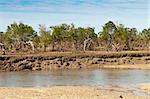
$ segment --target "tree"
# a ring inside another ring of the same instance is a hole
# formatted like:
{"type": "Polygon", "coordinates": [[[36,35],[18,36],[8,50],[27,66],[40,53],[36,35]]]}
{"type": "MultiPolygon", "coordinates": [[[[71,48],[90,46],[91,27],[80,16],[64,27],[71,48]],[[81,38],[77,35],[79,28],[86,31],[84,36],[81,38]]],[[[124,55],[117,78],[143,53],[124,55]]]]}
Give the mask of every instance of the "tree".
{"type": "Polygon", "coordinates": [[[97,36],[94,31],[94,28],[89,27],[85,28],[79,27],[75,29],[74,32],[71,32],[74,39],[75,41],[76,39],[75,45],[76,43],[76,49],[79,50],[84,50],[85,52],[86,48],[90,48],[91,42],[97,38],[97,36]]]}
{"type": "MultiPolygon", "coordinates": [[[[84,49],[83,49],[85,52],[86,48],[91,49],[91,45],[93,42],[94,41],[97,39],[97,35],[95,33],[94,28],[88,27],[88,29],[87,27],[85,31],[86,35],[86,36],[84,40],[84,49]]],[[[93,49],[93,46],[92,47],[93,49]]]]}
{"type": "Polygon", "coordinates": [[[138,32],[136,28],[125,28],[126,34],[127,32],[126,37],[126,41],[125,50],[135,50],[136,47],[138,47],[139,38],[138,37],[138,32]]]}
{"type": "Polygon", "coordinates": [[[103,28],[102,32],[98,33],[100,34],[100,38],[102,41],[103,43],[104,41],[104,45],[108,47],[105,48],[110,50],[111,48],[112,50],[113,40],[113,35],[117,29],[115,24],[111,21],[107,22],[103,27],[103,28]]]}
{"type": "Polygon", "coordinates": [[[37,49],[40,47],[40,36],[38,35],[36,36],[32,39],[34,47],[37,49]]]}
{"type": "Polygon", "coordinates": [[[4,42],[3,41],[3,37],[4,33],[2,32],[0,32],[0,43],[4,42]]]}
{"type": "Polygon", "coordinates": [[[143,41],[144,48],[145,46],[148,50],[150,47],[149,48],[150,44],[150,28],[148,29],[143,29],[141,33],[139,34],[141,38],[144,42],[143,41]]]}
{"type": "Polygon", "coordinates": [[[117,25],[112,22],[113,21],[108,21],[102,28],[102,32],[99,32],[99,38],[97,35],[94,28],[92,27],[75,27],[74,23],[70,24],[65,24],[55,25],[50,27],[50,31],[49,29],[48,31],[44,25],[40,25],[40,30],[38,34],[34,30],[32,27],[26,24],[22,23],[16,23],[10,24],[7,28],[6,32],[0,32],[0,44],[1,48],[3,47],[6,51],[12,50],[10,51],[16,50],[23,51],[27,51],[32,48],[33,52],[34,51],[42,46],[44,51],[46,51],[48,46],[52,45],[52,50],[63,51],[72,51],[70,50],[76,51],[80,51],[93,50],[97,45],[103,48],[103,50],[111,51],[114,50],[118,51],[129,50],[143,50],[150,49],[150,28],[148,29],[142,29],[144,30],[140,32],[135,28],[128,28],[122,24],[117,25]]]}
{"type": "Polygon", "coordinates": [[[68,35],[68,40],[71,44],[72,42],[73,47],[72,45],[73,48],[73,51],[76,51],[77,49],[77,39],[78,41],[77,29],[76,29],[74,24],[73,23],[70,25],[70,29],[68,35]]]}
{"type": "Polygon", "coordinates": [[[127,37],[127,32],[124,26],[125,25],[119,24],[117,27],[117,28],[113,36],[114,36],[114,42],[115,50],[119,51],[123,50],[126,45],[127,37]]]}
{"type": "Polygon", "coordinates": [[[11,47],[16,50],[16,49],[19,50],[25,47],[26,43],[26,42],[31,41],[32,41],[32,40],[37,34],[33,29],[32,27],[22,23],[16,24],[18,23],[14,23],[10,25],[7,27],[7,28],[5,36],[6,42],[7,43],[11,44],[11,47]]]}
{"type": "Polygon", "coordinates": [[[142,30],[141,37],[142,35],[143,39],[146,39],[144,40],[149,41],[150,39],[150,28],[148,29],[146,29],[142,30]]]}
{"type": "Polygon", "coordinates": [[[52,37],[50,33],[50,31],[47,31],[45,25],[39,25],[40,29],[39,27],[40,31],[39,30],[40,38],[40,43],[41,43],[43,47],[43,51],[45,52],[46,50],[46,48],[50,43],[52,39],[52,37]]]}
{"type": "Polygon", "coordinates": [[[52,31],[52,39],[53,45],[58,45],[56,46],[58,51],[62,51],[63,50],[63,46],[62,46],[64,42],[66,42],[68,40],[68,36],[70,29],[70,25],[64,24],[60,24],[62,25],[51,26],[50,28],[52,31]]]}
{"type": "Polygon", "coordinates": [[[0,32],[0,50],[2,50],[2,55],[5,55],[5,51],[4,42],[3,43],[4,39],[4,33],[2,32],[0,32]]]}

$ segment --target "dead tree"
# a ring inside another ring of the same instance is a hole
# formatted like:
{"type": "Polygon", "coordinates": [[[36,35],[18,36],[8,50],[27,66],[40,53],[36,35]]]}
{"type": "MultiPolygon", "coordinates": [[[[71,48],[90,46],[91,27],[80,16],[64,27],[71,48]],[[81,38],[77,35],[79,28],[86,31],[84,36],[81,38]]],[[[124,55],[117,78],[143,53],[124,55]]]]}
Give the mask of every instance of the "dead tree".
{"type": "Polygon", "coordinates": [[[35,53],[35,47],[33,43],[34,42],[30,40],[25,43],[31,45],[33,53],[34,51],[35,53]]]}
{"type": "Polygon", "coordinates": [[[2,50],[2,55],[5,55],[5,48],[3,43],[0,43],[0,47],[2,50]]]}
{"type": "Polygon", "coordinates": [[[83,50],[86,51],[87,45],[90,41],[91,43],[91,38],[87,38],[89,39],[84,40],[84,43],[83,50]]]}

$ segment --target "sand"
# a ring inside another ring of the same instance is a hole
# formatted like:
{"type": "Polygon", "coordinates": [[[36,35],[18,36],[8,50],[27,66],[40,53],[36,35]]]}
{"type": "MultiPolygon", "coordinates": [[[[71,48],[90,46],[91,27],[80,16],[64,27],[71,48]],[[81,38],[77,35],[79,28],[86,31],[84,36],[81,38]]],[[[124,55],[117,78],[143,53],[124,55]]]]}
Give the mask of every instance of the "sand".
{"type": "Polygon", "coordinates": [[[120,65],[104,65],[100,68],[114,69],[137,69],[150,70],[150,64],[132,64],[134,65],[128,64],[124,64],[120,65]]]}
{"type": "Polygon", "coordinates": [[[150,99],[150,97],[148,96],[138,96],[131,93],[119,92],[111,90],[107,90],[101,89],[97,87],[89,86],[51,86],[49,87],[35,87],[29,88],[11,87],[0,87],[0,99],[150,99]]]}
{"type": "Polygon", "coordinates": [[[137,84],[136,87],[140,88],[140,89],[149,94],[150,94],[150,83],[145,83],[141,84],[137,84]]]}

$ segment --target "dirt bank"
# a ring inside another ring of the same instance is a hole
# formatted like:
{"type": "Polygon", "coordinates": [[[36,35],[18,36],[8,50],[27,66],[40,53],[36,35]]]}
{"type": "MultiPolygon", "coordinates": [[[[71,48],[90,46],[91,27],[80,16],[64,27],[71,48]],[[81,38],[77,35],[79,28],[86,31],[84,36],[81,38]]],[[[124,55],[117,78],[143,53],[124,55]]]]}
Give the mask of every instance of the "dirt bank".
{"type": "Polygon", "coordinates": [[[148,96],[140,96],[129,93],[123,92],[119,92],[111,90],[104,90],[96,87],[82,86],[50,86],[52,87],[43,88],[45,87],[31,88],[13,88],[15,87],[9,88],[0,88],[0,99],[149,99],[150,97],[148,96]]]}
{"type": "Polygon", "coordinates": [[[51,53],[46,53],[28,54],[17,54],[1,55],[0,58],[0,71],[13,71],[32,70],[32,71],[39,70],[49,70],[68,69],[82,69],[101,68],[108,68],[127,69],[150,69],[150,52],[80,52],[76,53],[66,52],[49,52],[51,53]]]}

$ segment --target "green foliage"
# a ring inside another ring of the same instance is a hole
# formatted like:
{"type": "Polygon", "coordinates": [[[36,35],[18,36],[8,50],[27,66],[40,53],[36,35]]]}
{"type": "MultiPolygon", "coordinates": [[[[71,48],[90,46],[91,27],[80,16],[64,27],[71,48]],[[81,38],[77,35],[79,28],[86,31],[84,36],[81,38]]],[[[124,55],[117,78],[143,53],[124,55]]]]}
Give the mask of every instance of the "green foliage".
{"type": "MultiPolygon", "coordinates": [[[[40,42],[44,48],[44,51],[46,51],[46,47],[49,45],[52,40],[52,35],[51,37],[50,31],[47,31],[45,26],[44,25],[40,25],[40,26],[39,30],[40,28],[39,34],[40,34],[39,38],[40,42]]],[[[38,41],[38,38],[34,39],[38,41]]]]}
{"type": "Polygon", "coordinates": [[[68,34],[68,39],[71,41],[77,41],[77,36],[78,38],[77,32],[77,30],[74,25],[75,24],[71,24],[69,33],[68,34]]]}
{"type": "Polygon", "coordinates": [[[59,42],[63,40],[65,40],[65,38],[67,38],[70,28],[70,25],[64,24],[60,24],[62,25],[55,26],[51,26],[50,28],[52,31],[52,38],[56,43],[56,41],[59,42]]]}
{"type": "Polygon", "coordinates": [[[114,39],[115,43],[120,43],[124,45],[126,43],[127,37],[127,32],[123,25],[121,23],[118,27],[117,25],[117,28],[114,34],[114,39]]]}
{"type": "Polygon", "coordinates": [[[40,25],[39,32],[38,34],[34,31],[32,27],[26,24],[22,23],[13,23],[8,26],[6,32],[0,32],[0,43],[3,43],[6,49],[10,49],[13,45],[15,49],[16,48],[20,49],[22,47],[18,47],[19,45],[24,46],[25,42],[28,41],[33,41],[32,44],[37,48],[43,46],[45,52],[48,46],[53,45],[52,47],[58,49],[62,50],[64,48],[73,48],[72,44],[73,46],[74,44],[74,48],[78,50],[83,50],[85,41],[87,41],[87,43],[89,43],[89,46],[92,44],[96,44],[95,45],[91,47],[98,47],[96,43],[98,42],[101,47],[106,47],[105,51],[106,50],[111,50],[114,48],[117,50],[134,50],[138,47],[140,49],[139,47],[142,47],[142,49],[148,48],[148,43],[150,43],[150,27],[149,29],[145,29],[141,32],[138,32],[136,28],[128,28],[121,24],[117,25],[112,22],[113,21],[109,21],[102,27],[102,31],[99,34],[99,38],[98,36],[95,32],[94,28],[90,27],[75,27],[74,23],[70,24],[63,24],[52,26],[51,26],[48,31],[44,25],[40,25]],[[93,43],[90,43],[88,41],[92,42],[93,43]]]}
{"type": "Polygon", "coordinates": [[[38,36],[35,36],[32,40],[34,44],[34,45],[36,48],[40,46],[40,36],[36,35],[38,36]]]}
{"type": "Polygon", "coordinates": [[[97,38],[97,34],[95,32],[94,28],[89,27],[86,29],[87,37],[87,38],[91,38],[92,40],[96,40],[97,38]]]}
{"type": "Polygon", "coordinates": [[[33,29],[32,27],[23,23],[19,23],[19,24],[14,22],[14,23],[9,25],[7,28],[6,32],[4,34],[4,42],[5,48],[10,49],[19,50],[24,48],[25,46],[25,42],[30,41],[32,41],[35,36],[36,38],[37,34],[33,29]]]}
{"type": "Polygon", "coordinates": [[[9,48],[11,44],[12,43],[11,38],[8,33],[5,33],[4,36],[3,40],[4,38],[4,44],[5,48],[9,49],[9,48]]]}
{"type": "Polygon", "coordinates": [[[150,39],[150,28],[148,29],[144,29],[140,34],[141,38],[147,41],[149,41],[150,39]]]}
{"type": "Polygon", "coordinates": [[[18,23],[14,23],[9,26],[8,27],[6,33],[7,34],[8,33],[11,38],[16,39],[23,41],[27,39],[33,39],[31,38],[35,37],[36,33],[33,29],[32,27],[22,23],[16,24],[18,23]]]}
{"type": "Polygon", "coordinates": [[[5,33],[1,32],[0,33],[0,43],[2,43],[3,39],[3,34],[5,33]]]}
{"type": "Polygon", "coordinates": [[[103,29],[102,32],[100,34],[100,38],[107,41],[111,39],[111,35],[114,34],[114,33],[116,30],[117,29],[115,24],[111,21],[107,22],[103,27],[103,29]]]}

